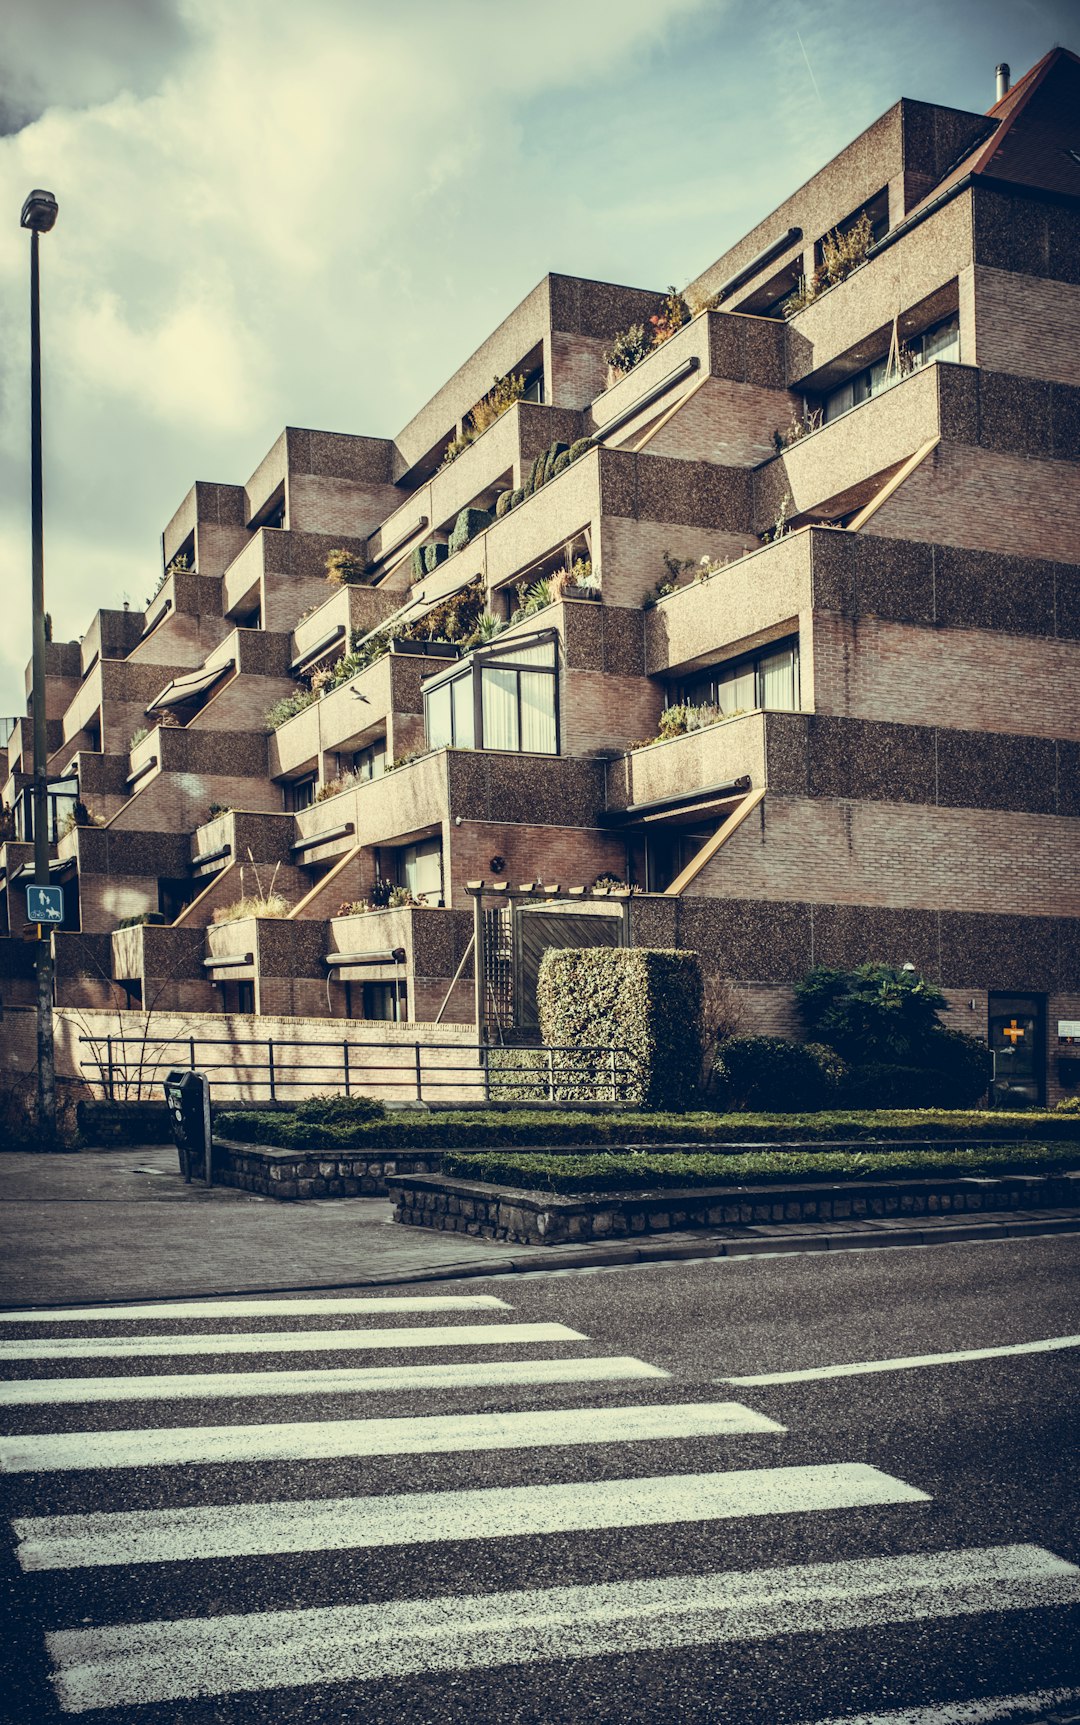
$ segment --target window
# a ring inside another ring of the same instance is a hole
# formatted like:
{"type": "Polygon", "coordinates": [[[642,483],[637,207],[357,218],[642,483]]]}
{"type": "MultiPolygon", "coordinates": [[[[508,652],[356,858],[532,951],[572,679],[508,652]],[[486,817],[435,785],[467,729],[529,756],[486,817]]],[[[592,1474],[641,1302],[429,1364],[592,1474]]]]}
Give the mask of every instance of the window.
{"type": "Polygon", "coordinates": [[[364,782],[380,777],[385,772],[386,754],[386,739],[381,739],[376,742],[354,753],[347,762],[343,757],[339,757],[339,771],[349,770],[360,780],[364,782]]]}
{"type": "Polygon", "coordinates": [[[519,644],[510,644],[496,653],[486,652],[425,688],[425,717],[428,745],[434,749],[449,746],[551,754],[558,753],[555,639],[526,638],[519,644]]]}
{"type": "Polygon", "coordinates": [[[797,637],[791,637],[756,653],[723,663],[669,688],[667,705],[716,706],[724,716],[761,709],[798,711],[800,705],[799,646],[797,637]]]}
{"type": "Polygon", "coordinates": [[[954,314],[905,344],[900,368],[888,371],[888,355],[859,372],[823,398],[823,421],[830,422],[899,381],[910,372],[936,360],[959,361],[960,349],[958,315],[954,314]]]}
{"type": "Polygon", "coordinates": [[[641,890],[655,892],[664,892],[701,849],[711,835],[711,831],[667,827],[659,828],[642,835],[636,834],[627,838],[627,881],[641,890]]]}
{"type": "Polygon", "coordinates": [[[286,782],[283,788],[284,806],[286,812],[298,812],[309,807],[314,803],[317,778],[315,772],[301,778],[286,782]]]}

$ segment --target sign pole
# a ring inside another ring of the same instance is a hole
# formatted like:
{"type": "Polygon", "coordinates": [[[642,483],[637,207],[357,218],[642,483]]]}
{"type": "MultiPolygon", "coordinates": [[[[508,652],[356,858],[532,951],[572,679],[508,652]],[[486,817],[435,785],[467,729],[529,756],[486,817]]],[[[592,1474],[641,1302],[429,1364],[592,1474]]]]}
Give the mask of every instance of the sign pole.
{"type": "MultiPolygon", "coordinates": [[[[39,302],[39,233],[36,226],[31,231],[30,279],[31,399],[32,628],[32,692],[34,763],[33,788],[34,838],[34,878],[37,888],[50,887],[49,861],[46,678],[46,625],[44,600],[40,307],[39,302]]],[[[37,953],[37,985],[38,1129],[42,1148],[54,1148],[56,1131],[56,1095],[53,1017],[54,965],[51,929],[39,923],[37,953]]]]}

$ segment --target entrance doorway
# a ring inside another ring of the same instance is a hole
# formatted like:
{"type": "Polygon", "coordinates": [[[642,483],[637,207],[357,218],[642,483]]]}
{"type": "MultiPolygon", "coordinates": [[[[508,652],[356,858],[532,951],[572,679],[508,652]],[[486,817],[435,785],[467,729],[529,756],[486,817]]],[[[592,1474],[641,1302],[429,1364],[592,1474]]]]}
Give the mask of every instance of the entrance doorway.
{"type": "Polygon", "coordinates": [[[990,1098],[995,1106],[1041,1106],[1045,1100],[1045,1063],[1046,997],[1041,995],[990,994],[988,998],[988,1042],[995,1063],[990,1098]]]}

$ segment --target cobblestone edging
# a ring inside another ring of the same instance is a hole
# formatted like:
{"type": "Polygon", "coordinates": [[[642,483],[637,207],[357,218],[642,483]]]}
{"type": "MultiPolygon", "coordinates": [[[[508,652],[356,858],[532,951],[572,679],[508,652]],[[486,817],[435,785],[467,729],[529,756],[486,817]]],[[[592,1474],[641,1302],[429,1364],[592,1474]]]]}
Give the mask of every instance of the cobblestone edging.
{"type": "Polygon", "coordinates": [[[214,1182],[284,1200],[387,1194],[387,1175],[423,1175],[439,1170],[442,1152],[398,1152],[374,1149],[367,1151],[302,1151],[233,1141],[214,1137],[214,1182]]]}
{"type": "Polygon", "coordinates": [[[385,1179],[394,1203],[394,1222],[481,1237],[539,1245],[614,1239],[701,1228],[931,1216],[1072,1206],[1080,1201],[1080,1171],[1051,1175],[962,1176],[888,1181],[696,1188],[658,1192],[568,1197],[404,1170],[385,1179]]]}

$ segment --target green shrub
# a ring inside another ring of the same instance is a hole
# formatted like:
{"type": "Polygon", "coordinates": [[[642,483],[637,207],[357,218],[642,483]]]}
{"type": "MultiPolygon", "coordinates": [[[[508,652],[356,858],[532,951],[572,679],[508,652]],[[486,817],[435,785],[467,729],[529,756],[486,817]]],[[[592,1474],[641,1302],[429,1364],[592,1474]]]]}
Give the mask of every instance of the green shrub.
{"type": "Polygon", "coordinates": [[[617,333],[603,356],[605,363],[618,374],[625,375],[646,357],[652,345],[651,332],[647,333],[642,323],[635,323],[625,330],[617,333]]]}
{"type": "Polygon", "coordinates": [[[473,538],[491,524],[492,516],[486,511],[467,506],[460,511],[456,519],[449,541],[449,551],[451,555],[463,548],[473,538]]]}
{"type": "Polygon", "coordinates": [[[319,698],[314,690],[309,688],[298,691],[295,695],[283,698],[274,704],[267,713],[265,722],[269,730],[276,729],[290,718],[313,704],[319,698]]]}
{"type": "Polygon", "coordinates": [[[422,580],[425,573],[424,547],[415,547],[412,552],[410,562],[411,577],[414,582],[422,580]]]}
{"type": "Polygon", "coordinates": [[[501,519],[512,508],[514,494],[512,490],[503,490],[497,497],[494,511],[496,519],[501,519]]]}
{"type": "Polygon", "coordinates": [[[816,1108],[825,1100],[828,1090],[827,1063],[839,1063],[834,1051],[822,1045],[801,1044],[770,1035],[727,1039],[719,1045],[713,1070],[713,1083],[725,1104],[739,1110],[803,1111],[816,1108]]]}
{"type": "Polygon", "coordinates": [[[540,452],[534,459],[530,471],[527,483],[527,490],[530,495],[537,489],[541,482],[539,475],[546,458],[546,450],[540,452]]]}
{"type": "Polygon", "coordinates": [[[304,1124],[321,1126],[349,1124],[360,1125],[385,1118],[385,1108],[381,1103],[367,1096],[357,1096],[325,1095],[306,1099],[297,1103],[293,1112],[296,1121],[304,1124]]]}
{"type": "Polygon", "coordinates": [[[821,1040],[855,1063],[894,1062],[916,1064],[909,1057],[940,1027],[937,1014],[946,1004],[941,991],[917,973],[881,963],[866,963],[849,972],[822,966],[814,967],[794,989],[806,1025],[821,1040]]]}
{"type": "Polygon", "coordinates": [[[335,548],[328,553],[325,561],[326,579],[332,586],[345,586],[363,582],[367,579],[365,558],[357,553],[343,548],[335,548]]]}
{"type": "Polygon", "coordinates": [[[551,468],[551,478],[562,472],[569,464],[570,460],[569,451],[564,449],[556,456],[551,468]]]}
{"type": "Polygon", "coordinates": [[[852,1065],[842,1087],[842,1101],[851,1108],[908,1108],[947,1109],[969,1107],[979,1101],[989,1087],[992,1060],[986,1046],[952,1031],[941,1029],[925,1041],[919,1062],[869,1062],[852,1065]]]}
{"type": "Polygon", "coordinates": [[[520,503],[524,501],[526,494],[524,487],[514,489],[511,498],[510,509],[516,508],[520,503]]]}
{"type": "Polygon", "coordinates": [[[648,1109],[685,1109],[694,1101],[700,1072],[702,1029],[702,983],[697,953],[656,949],[599,947],[564,951],[548,950],[541,963],[537,997],[544,1042],[562,1047],[581,1045],[613,1046],[624,1053],[630,1063],[632,1098],[648,1109]]]}
{"type": "Polygon", "coordinates": [[[586,453],[594,446],[591,438],[585,437],[575,441],[570,445],[568,453],[570,463],[574,462],[586,453]]]}

